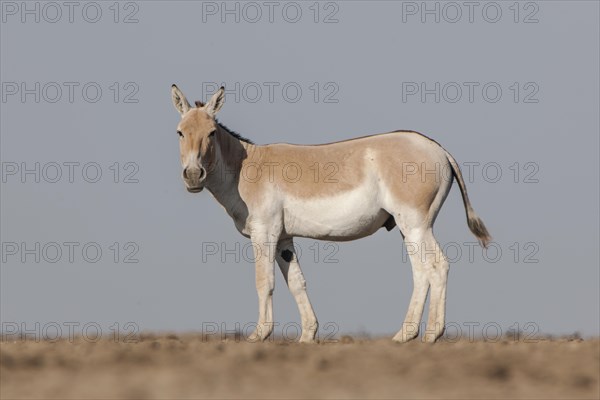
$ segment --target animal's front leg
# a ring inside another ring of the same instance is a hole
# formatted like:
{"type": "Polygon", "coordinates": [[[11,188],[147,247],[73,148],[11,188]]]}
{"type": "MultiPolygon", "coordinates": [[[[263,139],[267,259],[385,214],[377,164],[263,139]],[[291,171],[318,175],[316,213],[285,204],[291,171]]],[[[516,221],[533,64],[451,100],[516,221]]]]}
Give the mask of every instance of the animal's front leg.
{"type": "Polygon", "coordinates": [[[259,313],[257,325],[255,330],[248,339],[251,341],[262,341],[269,337],[273,330],[274,323],[273,319],[272,298],[274,287],[274,261],[277,241],[271,235],[265,234],[252,235],[252,239],[256,260],[255,264],[256,284],[258,299],[259,313]]]}

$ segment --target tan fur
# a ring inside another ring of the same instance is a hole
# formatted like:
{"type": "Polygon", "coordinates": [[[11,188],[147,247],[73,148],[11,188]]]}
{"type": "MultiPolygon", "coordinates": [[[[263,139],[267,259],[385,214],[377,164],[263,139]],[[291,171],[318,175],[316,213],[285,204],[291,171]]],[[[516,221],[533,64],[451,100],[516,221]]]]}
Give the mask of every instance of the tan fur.
{"type": "Polygon", "coordinates": [[[443,178],[423,171],[441,170],[448,162],[443,158],[432,156],[430,147],[438,146],[415,132],[400,131],[322,145],[306,145],[274,144],[263,146],[246,145],[249,156],[243,162],[240,184],[240,191],[246,194],[247,201],[252,201],[255,193],[260,193],[266,190],[279,190],[296,197],[308,199],[316,197],[326,197],[336,193],[342,193],[356,187],[363,179],[365,174],[380,171],[383,183],[392,190],[395,196],[408,205],[427,213],[443,178]],[[260,178],[256,179],[258,168],[261,172],[260,178]]]}
{"type": "Polygon", "coordinates": [[[181,158],[192,153],[206,155],[209,149],[210,141],[206,139],[210,133],[216,130],[217,126],[213,118],[211,118],[204,112],[200,109],[191,109],[182,120],[178,126],[178,131],[182,132],[183,136],[182,140],[180,140],[180,152],[181,158]]]}

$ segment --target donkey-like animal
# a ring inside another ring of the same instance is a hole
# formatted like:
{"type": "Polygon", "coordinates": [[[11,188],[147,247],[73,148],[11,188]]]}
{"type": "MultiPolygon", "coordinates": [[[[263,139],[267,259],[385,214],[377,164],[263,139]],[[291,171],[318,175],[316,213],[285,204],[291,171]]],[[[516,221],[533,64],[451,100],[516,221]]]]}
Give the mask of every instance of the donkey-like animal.
{"type": "Polygon", "coordinates": [[[293,241],[294,236],[334,241],[348,241],[371,235],[383,226],[390,230],[397,224],[406,242],[411,244],[410,260],[412,265],[414,288],[406,316],[400,331],[393,337],[394,341],[405,342],[417,337],[426,298],[430,290],[430,303],[425,341],[433,342],[444,333],[446,286],[449,265],[432,232],[432,226],[455,178],[458,182],[466,211],[468,226],[484,247],[491,239],[486,228],[471,206],[460,170],[454,158],[436,142],[414,131],[398,131],[322,145],[301,145],[283,144],[257,145],[229,130],[214,118],[224,104],[224,88],[220,88],[205,105],[198,101],[193,108],[177,86],[172,85],[172,100],[181,117],[177,130],[180,140],[180,152],[184,183],[189,192],[196,193],[206,187],[232,218],[238,231],[250,238],[254,249],[259,311],[257,326],[249,340],[265,340],[273,331],[272,295],[274,288],[274,263],[277,262],[300,311],[302,327],[300,342],[314,342],[318,324],[306,291],[306,283],[298,261],[293,241]]]}

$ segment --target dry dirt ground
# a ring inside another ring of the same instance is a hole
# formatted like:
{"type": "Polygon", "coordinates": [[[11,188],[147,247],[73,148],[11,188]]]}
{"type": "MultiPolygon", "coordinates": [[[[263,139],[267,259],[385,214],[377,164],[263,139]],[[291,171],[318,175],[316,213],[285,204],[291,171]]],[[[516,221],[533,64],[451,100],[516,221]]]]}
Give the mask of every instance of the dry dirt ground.
{"type": "Polygon", "coordinates": [[[4,341],[0,344],[0,398],[96,398],[369,398],[474,398],[599,399],[600,339],[545,339],[532,344],[506,339],[495,343],[479,341],[442,342],[431,345],[417,341],[402,345],[393,343],[390,339],[362,339],[343,337],[339,342],[308,345],[279,341],[256,343],[232,340],[207,340],[198,334],[172,335],[143,335],[131,344],[105,338],[95,343],[78,339],[54,342],[4,341]]]}

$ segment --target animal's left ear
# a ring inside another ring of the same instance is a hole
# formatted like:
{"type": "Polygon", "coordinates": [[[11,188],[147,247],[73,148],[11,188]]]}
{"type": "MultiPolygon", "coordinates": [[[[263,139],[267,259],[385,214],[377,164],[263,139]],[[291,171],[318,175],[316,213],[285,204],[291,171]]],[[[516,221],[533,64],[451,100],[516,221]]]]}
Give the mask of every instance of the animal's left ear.
{"type": "Polygon", "coordinates": [[[219,110],[220,110],[224,103],[224,87],[222,86],[211,98],[205,106],[204,108],[206,113],[213,117],[214,117],[219,110]]]}

